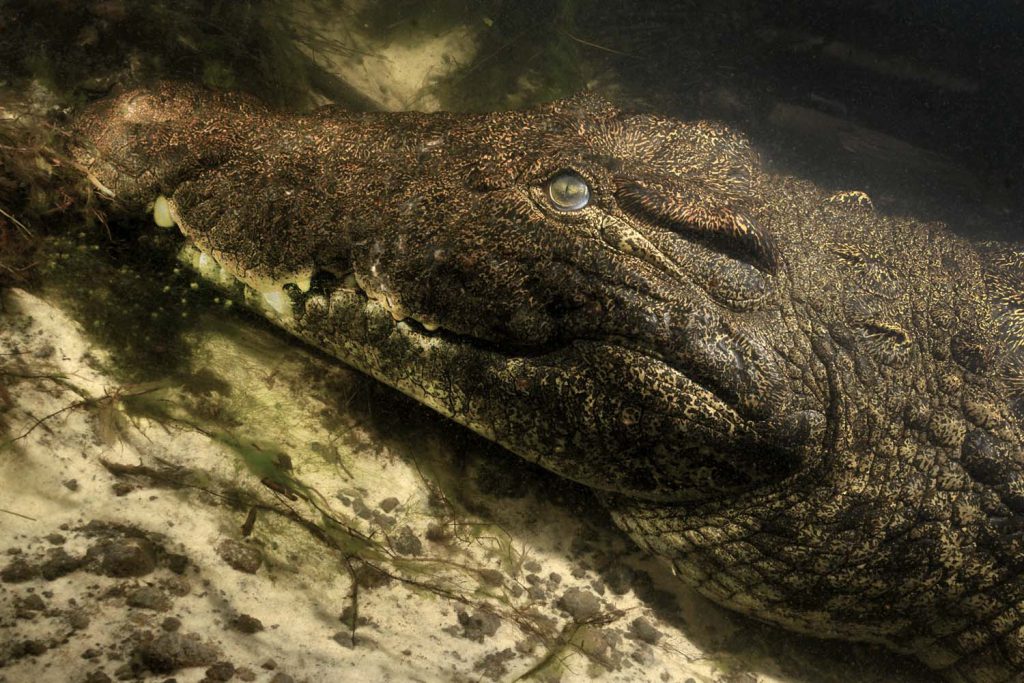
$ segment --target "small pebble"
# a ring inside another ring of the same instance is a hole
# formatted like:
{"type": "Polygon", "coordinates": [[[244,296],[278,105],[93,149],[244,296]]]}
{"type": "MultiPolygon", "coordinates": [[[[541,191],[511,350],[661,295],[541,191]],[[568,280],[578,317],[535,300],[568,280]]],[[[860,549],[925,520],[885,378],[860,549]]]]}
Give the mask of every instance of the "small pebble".
{"type": "Polygon", "coordinates": [[[577,588],[571,588],[564,592],[557,605],[571,615],[576,622],[583,622],[593,618],[601,611],[601,602],[593,593],[577,588]]]}
{"type": "Polygon", "coordinates": [[[206,678],[210,681],[216,681],[221,682],[231,680],[235,674],[235,666],[230,662],[217,662],[208,668],[205,672],[206,678]]]}
{"type": "Polygon", "coordinates": [[[240,632],[250,634],[265,630],[264,626],[260,620],[247,614],[238,614],[231,622],[231,627],[240,632]]]}
{"type": "Polygon", "coordinates": [[[217,552],[224,561],[233,568],[244,573],[255,574],[260,567],[263,561],[263,555],[259,548],[233,539],[224,539],[217,548],[217,552]]]}

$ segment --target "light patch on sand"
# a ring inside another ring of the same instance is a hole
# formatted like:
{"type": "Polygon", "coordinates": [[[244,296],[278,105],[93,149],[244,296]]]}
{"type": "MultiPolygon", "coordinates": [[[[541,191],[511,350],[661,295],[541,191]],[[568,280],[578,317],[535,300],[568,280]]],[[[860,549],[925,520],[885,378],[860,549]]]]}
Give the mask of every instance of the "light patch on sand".
{"type": "MultiPolygon", "coordinates": [[[[372,36],[369,30],[360,31],[357,23],[343,13],[326,13],[318,11],[313,2],[296,2],[293,6],[291,21],[299,36],[296,46],[318,65],[339,78],[386,111],[412,110],[435,111],[440,108],[440,100],[430,91],[437,80],[472,62],[478,50],[477,35],[485,25],[483,17],[467,16],[465,24],[457,24],[435,35],[423,32],[405,42],[389,41],[372,36]],[[326,43],[340,47],[334,50],[322,48],[326,43]]],[[[353,2],[346,8],[357,14],[365,3],[353,2]]]]}

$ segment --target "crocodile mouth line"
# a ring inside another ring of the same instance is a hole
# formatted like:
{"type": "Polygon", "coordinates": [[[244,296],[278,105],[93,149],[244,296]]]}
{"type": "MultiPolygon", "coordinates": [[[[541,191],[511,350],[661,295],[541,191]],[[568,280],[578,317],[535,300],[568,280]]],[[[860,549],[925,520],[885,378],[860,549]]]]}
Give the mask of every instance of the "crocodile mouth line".
{"type": "Polygon", "coordinates": [[[403,326],[407,333],[453,346],[470,347],[478,351],[513,360],[539,359],[563,352],[578,344],[606,345],[637,353],[651,361],[668,367],[734,410],[733,401],[718,387],[702,378],[692,368],[684,367],[648,344],[625,336],[612,334],[561,339],[543,344],[526,345],[496,342],[452,330],[424,316],[416,316],[385,294],[368,289],[353,271],[340,276],[324,271],[306,270],[276,279],[238,277],[214,255],[198,246],[192,239],[186,237],[177,259],[194,271],[206,282],[221,290],[231,301],[236,300],[286,329],[293,327],[297,318],[307,314],[307,304],[313,296],[330,300],[333,294],[341,292],[358,297],[365,309],[375,305],[388,314],[396,326],[403,326]]]}

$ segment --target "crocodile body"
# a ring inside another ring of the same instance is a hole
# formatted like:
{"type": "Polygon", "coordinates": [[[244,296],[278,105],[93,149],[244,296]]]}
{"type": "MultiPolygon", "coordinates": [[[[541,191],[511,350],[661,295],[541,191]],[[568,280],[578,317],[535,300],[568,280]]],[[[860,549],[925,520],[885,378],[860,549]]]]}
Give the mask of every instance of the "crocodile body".
{"type": "Polygon", "coordinates": [[[746,614],[814,635],[878,642],[917,656],[951,680],[1007,681],[1024,673],[1024,470],[1017,400],[1023,381],[1019,253],[1011,245],[971,243],[940,225],[878,214],[860,193],[830,194],[810,182],[765,170],[742,137],[722,125],[624,113],[596,97],[585,95],[527,111],[486,114],[355,114],[329,108],[307,115],[275,113],[246,97],[167,84],[97,103],[77,119],[78,159],[126,211],[142,211],[157,198],[157,217],[176,224],[192,245],[196,268],[246,299],[285,329],[538,464],[593,488],[625,530],[707,597],[746,614]]]}

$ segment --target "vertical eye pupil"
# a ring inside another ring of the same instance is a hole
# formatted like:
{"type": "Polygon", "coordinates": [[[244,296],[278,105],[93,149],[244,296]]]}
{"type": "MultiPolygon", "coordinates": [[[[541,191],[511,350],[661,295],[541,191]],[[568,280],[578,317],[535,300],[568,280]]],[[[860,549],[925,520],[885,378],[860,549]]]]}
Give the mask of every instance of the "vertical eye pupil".
{"type": "Polygon", "coordinates": [[[572,172],[561,172],[549,179],[547,188],[549,197],[555,208],[564,211],[577,211],[588,205],[590,196],[590,188],[584,179],[572,172]]]}

